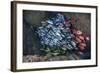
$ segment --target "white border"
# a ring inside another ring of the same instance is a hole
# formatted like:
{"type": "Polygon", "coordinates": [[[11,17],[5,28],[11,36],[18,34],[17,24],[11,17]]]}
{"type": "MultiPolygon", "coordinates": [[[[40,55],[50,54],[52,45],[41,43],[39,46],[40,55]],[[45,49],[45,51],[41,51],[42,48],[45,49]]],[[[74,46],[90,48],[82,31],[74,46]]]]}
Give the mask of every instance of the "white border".
{"type": "Polygon", "coordinates": [[[96,10],[94,8],[90,8],[74,7],[69,7],[65,6],[67,7],[53,6],[48,6],[50,5],[46,6],[42,5],[37,5],[21,4],[17,4],[17,69],[30,69],[34,68],[32,69],[39,68],[45,68],[58,67],[62,67],[75,66],[90,65],[95,65],[96,63],[96,59],[95,61],[96,57],[96,50],[95,46],[96,48],[95,42],[96,44],[96,35],[95,37],[96,31],[96,19],[95,21],[96,17],[96,10]],[[57,10],[55,11],[71,12],[76,12],[87,13],[91,13],[91,30],[92,28],[91,33],[92,31],[91,36],[91,48],[92,46],[91,51],[91,60],[79,60],[75,61],[77,60],[72,61],[74,60],[67,61],[63,61],[47,62],[39,62],[27,63],[23,63],[22,59],[23,57],[22,52],[23,54],[23,48],[22,50],[23,46],[22,47],[23,43],[23,40],[22,42],[23,37],[22,36],[23,32],[22,27],[23,29],[23,24],[22,20],[23,21],[22,17],[23,13],[22,14],[23,10],[23,9],[28,10],[34,10],[49,11],[53,11],[57,10]]]}

